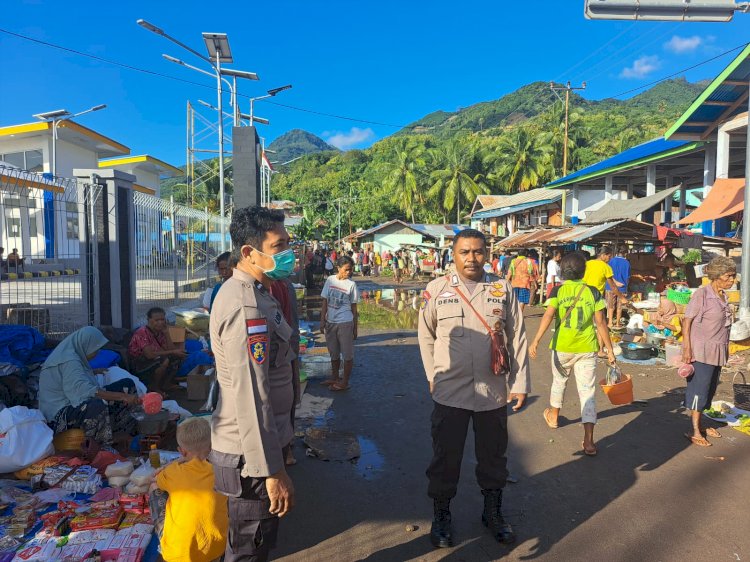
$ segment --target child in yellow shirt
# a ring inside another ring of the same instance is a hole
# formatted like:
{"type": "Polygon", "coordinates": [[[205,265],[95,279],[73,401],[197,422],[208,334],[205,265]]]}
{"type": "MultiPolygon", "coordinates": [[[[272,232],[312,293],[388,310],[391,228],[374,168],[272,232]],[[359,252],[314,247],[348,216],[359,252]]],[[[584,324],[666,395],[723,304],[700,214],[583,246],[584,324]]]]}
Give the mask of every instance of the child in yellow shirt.
{"type": "Polygon", "coordinates": [[[210,424],[203,418],[188,418],[177,427],[178,450],[184,456],[157,473],[150,499],[152,517],[160,539],[162,557],[167,562],[208,562],[220,558],[225,550],[228,528],[227,498],[214,491],[214,474],[212,465],[206,460],[211,448],[211,435],[210,424]],[[168,498],[164,503],[164,497],[168,493],[168,498]]]}

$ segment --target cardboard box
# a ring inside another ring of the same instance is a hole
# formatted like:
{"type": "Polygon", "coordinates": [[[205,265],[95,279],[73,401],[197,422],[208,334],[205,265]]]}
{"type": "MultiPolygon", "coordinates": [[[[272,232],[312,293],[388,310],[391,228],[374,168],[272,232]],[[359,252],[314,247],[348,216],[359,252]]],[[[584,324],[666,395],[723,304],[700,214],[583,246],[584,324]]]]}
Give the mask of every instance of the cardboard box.
{"type": "Polygon", "coordinates": [[[184,350],[185,346],[186,335],[187,333],[185,328],[180,326],[169,326],[169,335],[171,340],[176,347],[184,350]]]}
{"type": "Polygon", "coordinates": [[[206,366],[197,366],[187,374],[187,395],[188,400],[207,400],[211,383],[215,375],[211,374],[205,374],[210,367],[206,366]]]}

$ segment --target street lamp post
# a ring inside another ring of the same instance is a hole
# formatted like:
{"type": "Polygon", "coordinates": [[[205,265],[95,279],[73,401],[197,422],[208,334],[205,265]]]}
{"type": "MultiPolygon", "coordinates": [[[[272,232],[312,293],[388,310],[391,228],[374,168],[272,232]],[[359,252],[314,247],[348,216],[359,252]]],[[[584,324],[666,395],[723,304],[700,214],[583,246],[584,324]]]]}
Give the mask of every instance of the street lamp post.
{"type": "MultiPolygon", "coordinates": [[[[233,69],[222,69],[221,63],[232,63],[233,59],[226,34],[222,33],[201,33],[209,56],[203,55],[169,35],[162,29],[140,18],[136,23],[146,29],[171,41],[211,65],[214,70],[217,83],[219,153],[219,190],[221,222],[221,250],[226,251],[225,199],[223,109],[222,97],[223,93],[222,84],[222,75],[258,80],[257,74],[233,69]]],[[[164,56],[169,60],[206,74],[210,74],[205,71],[184,63],[177,58],[164,56]]],[[[236,83],[234,88],[230,86],[236,114],[236,83]]]]}
{"type": "Polygon", "coordinates": [[[265,99],[276,96],[279,92],[293,88],[291,84],[289,84],[284,86],[268,90],[266,95],[255,97],[250,99],[250,119],[251,123],[255,120],[253,116],[254,116],[254,102],[260,100],[265,99]]]}
{"type": "Polygon", "coordinates": [[[57,142],[57,130],[60,123],[88,113],[97,111],[107,108],[106,104],[99,104],[83,111],[72,114],[68,111],[63,109],[34,115],[34,117],[44,121],[52,122],[52,147],[51,170],[53,177],[57,176],[56,156],[57,142]]]}

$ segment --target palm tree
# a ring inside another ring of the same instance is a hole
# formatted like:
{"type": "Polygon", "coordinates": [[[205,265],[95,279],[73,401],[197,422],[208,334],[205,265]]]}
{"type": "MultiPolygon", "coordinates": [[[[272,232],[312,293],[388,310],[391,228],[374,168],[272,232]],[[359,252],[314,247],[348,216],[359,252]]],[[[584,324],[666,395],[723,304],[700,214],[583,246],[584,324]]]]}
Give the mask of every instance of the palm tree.
{"type": "Polygon", "coordinates": [[[430,178],[434,183],[428,192],[428,196],[438,201],[445,214],[456,208],[457,223],[461,224],[461,206],[474,201],[478,195],[490,193],[484,182],[484,176],[478,172],[477,146],[472,142],[453,139],[432,152],[437,168],[431,173],[430,178]]]}
{"type": "Polygon", "coordinates": [[[506,192],[511,193],[528,190],[541,184],[550,176],[551,166],[551,147],[538,137],[533,135],[524,128],[520,127],[507,136],[502,137],[496,153],[489,156],[488,160],[495,164],[496,170],[491,177],[502,184],[506,192]]]}
{"type": "Polygon", "coordinates": [[[385,176],[383,183],[384,189],[391,194],[392,201],[411,218],[413,224],[415,221],[415,207],[423,202],[423,196],[420,189],[420,184],[423,178],[425,162],[424,157],[424,147],[405,138],[398,140],[392,151],[393,161],[383,163],[383,169],[385,176]]]}

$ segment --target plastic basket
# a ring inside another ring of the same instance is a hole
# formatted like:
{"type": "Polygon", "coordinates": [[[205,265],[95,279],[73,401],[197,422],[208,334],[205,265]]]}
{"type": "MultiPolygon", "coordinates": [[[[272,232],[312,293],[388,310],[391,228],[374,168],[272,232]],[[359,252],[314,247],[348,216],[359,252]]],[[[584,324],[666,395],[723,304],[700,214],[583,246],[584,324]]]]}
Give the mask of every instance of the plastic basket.
{"type": "Polygon", "coordinates": [[[686,305],[689,303],[692,293],[688,292],[682,292],[675,290],[671,288],[667,288],[667,299],[677,304],[681,304],[686,305]]]}
{"type": "Polygon", "coordinates": [[[604,392],[607,396],[611,404],[616,405],[623,405],[633,403],[633,384],[630,375],[625,375],[625,380],[613,385],[609,385],[605,384],[605,379],[602,379],[599,384],[604,392]]]}

